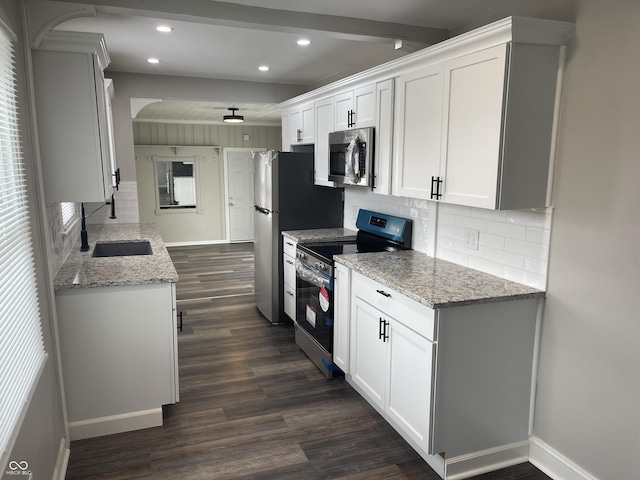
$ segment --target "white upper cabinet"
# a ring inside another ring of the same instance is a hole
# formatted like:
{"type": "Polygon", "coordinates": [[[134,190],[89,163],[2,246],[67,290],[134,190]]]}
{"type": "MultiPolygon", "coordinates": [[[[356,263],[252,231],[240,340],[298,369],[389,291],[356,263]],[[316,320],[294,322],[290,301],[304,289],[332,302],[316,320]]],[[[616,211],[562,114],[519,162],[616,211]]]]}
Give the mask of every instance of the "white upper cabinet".
{"type": "Polygon", "coordinates": [[[394,100],[395,86],[394,79],[390,79],[376,84],[375,125],[374,171],[373,192],[385,195],[389,195],[391,191],[391,170],[393,154],[393,133],[394,111],[394,100]]]}
{"type": "Polygon", "coordinates": [[[339,94],[334,97],[335,109],[334,131],[347,130],[351,129],[375,126],[376,85],[372,84],[339,94]]]}
{"type": "Polygon", "coordinates": [[[281,151],[286,152],[291,151],[290,136],[291,129],[290,116],[291,112],[288,110],[282,112],[281,123],[281,132],[282,140],[281,151]]]}
{"type": "MultiPolygon", "coordinates": [[[[563,47],[575,28],[569,23],[519,17],[509,17],[323,87],[281,104],[287,110],[315,100],[315,121],[318,122],[318,103],[322,102],[322,128],[316,127],[316,151],[317,173],[324,170],[328,159],[325,132],[375,126],[376,142],[374,156],[374,192],[498,210],[547,207],[547,189],[551,175],[555,117],[563,47]],[[326,116],[329,107],[325,100],[332,100],[331,122],[326,116]],[[388,101],[394,104],[388,111],[388,101]]],[[[318,174],[318,183],[325,185],[324,174],[318,174]]]]}
{"type": "Polygon", "coordinates": [[[289,128],[289,140],[288,145],[303,144],[313,144],[315,137],[315,120],[314,107],[313,102],[309,104],[306,104],[296,109],[291,110],[289,118],[290,123],[289,128]]]}
{"type": "Polygon", "coordinates": [[[445,83],[443,129],[442,133],[441,200],[450,203],[492,209],[515,209],[545,206],[559,60],[559,48],[555,46],[504,44],[445,62],[445,83]]]}
{"type": "Polygon", "coordinates": [[[396,114],[394,126],[395,138],[394,142],[395,148],[393,183],[393,195],[425,199],[431,198],[431,178],[439,176],[441,154],[442,109],[443,99],[443,76],[444,68],[442,64],[437,64],[406,73],[397,79],[397,89],[396,114]]]}
{"type": "Polygon", "coordinates": [[[103,202],[111,196],[113,179],[111,148],[109,141],[109,119],[103,71],[110,62],[102,34],[70,32],[50,32],[33,53],[33,60],[37,121],[46,199],[48,204],[63,202],[103,202]]]}
{"type": "Polygon", "coordinates": [[[314,158],[314,184],[324,186],[335,186],[334,182],[328,181],[329,171],[329,149],[328,136],[334,129],[334,99],[332,97],[315,102],[315,109],[316,141],[314,148],[315,157],[314,158]]]}

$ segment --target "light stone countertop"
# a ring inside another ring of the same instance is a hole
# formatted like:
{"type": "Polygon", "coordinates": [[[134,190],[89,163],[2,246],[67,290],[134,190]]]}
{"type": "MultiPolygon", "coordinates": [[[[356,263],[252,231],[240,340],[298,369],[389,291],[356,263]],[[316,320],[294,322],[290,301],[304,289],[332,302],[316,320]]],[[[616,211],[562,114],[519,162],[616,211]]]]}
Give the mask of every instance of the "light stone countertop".
{"type": "Polygon", "coordinates": [[[87,252],[80,252],[80,239],[74,246],[72,251],[60,270],[54,280],[54,287],[56,291],[65,289],[106,287],[177,282],[178,276],[161,236],[155,225],[150,224],[87,225],[89,249],[87,252]],[[91,257],[96,242],[132,241],[146,240],[150,242],[153,254],[149,255],[118,256],[112,257],[91,257]]]}
{"type": "Polygon", "coordinates": [[[433,309],[481,303],[487,303],[528,298],[543,297],[546,292],[449,262],[431,257],[423,253],[412,250],[395,252],[363,253],[334,256],[335,261],[348,267],[433,309]]]}
{"type": "Polygon", "coordinates": [[[295,241],[302,244],[314,243],[352,241],[356,239],[356,231],[340,227],[336,228],[329,228],[315,229],[299,230],[283,231],[282,235],[295,241]]]}

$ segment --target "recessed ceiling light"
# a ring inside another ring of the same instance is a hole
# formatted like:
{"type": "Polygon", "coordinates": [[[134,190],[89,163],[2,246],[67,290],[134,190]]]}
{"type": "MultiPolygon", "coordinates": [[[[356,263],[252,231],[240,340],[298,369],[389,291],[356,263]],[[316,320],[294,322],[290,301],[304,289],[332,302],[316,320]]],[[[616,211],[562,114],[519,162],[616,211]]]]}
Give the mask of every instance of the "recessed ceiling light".
{"type": "Polygon", "coordinates": [[[172,27],[164,25],[159,25],[161,26],[157,26],[156,29],[158,32],[167,33],[171,32],[173,29],[172,27]]]}
{"type": "Polygon", "coordinates": [[[265,72],[269,70],[269,67],[265,65],[262,65],[258,67],[258,70],[265,72]]]}
{"type": "Polygon", "coordinates": [[[297,44],[300,46],[308,46],[311,42],[310,40],[306,39],[301,39],[297,41],[297,44]]]}
{"type": "Polygon", "coordinates": [[[153,64],[159,64],[160,62],[161,61],[157,58],[152,58],[154,57],[147,59],[147,62],[153,64]]]}

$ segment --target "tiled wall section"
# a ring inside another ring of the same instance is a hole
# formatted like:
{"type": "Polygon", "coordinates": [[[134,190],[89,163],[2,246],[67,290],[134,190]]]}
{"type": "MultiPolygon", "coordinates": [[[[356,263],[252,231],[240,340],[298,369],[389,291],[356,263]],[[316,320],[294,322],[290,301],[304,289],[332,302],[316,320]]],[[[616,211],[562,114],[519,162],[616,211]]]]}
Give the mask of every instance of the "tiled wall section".
{"type": "MultiPolygon", "coordinates": [[[[68,257],[74,245],[80,239],[80,220],[76,221],[67,232],[64,232],[62,226],[62,217],[60,208],[60,204],[47,205],[47,219],[50,230],[50,235],[48,248],[49,252],[49,267],[52,278],[54,278],[61,267],[68,257]]],[[[79,203],[76,207],[76,212],[79,220],[79,203]]]]}
{"type": "Polygon", "coordinates": [[[345,187],[345,197],[344,226],[355,230],[358,210],[365,209],[412,219],[413,223],[412,249],[425,253],[429,251],[428,227],[429,217],[429,202],[424,200],[402,197],[380,195],[373,193],[368,188],[358,187],[345,187]]]}
{"type": "Polygon", "coordinates": [[[437,238],[437,257],[446,260],[536,288],[545,289],[552,213],[552,209],[545,209],[534,211],[496,211],[452,205],[439,203],[437,238]],[[477,250],[465,247],[465,228],[476,229],[479,233],[477,250]]]}
{"type": "Polygon", "coordinates": [[[426,253],[433,251],[435,243],[436,257],[536,288],[545,289],[552,213],[552,208],[533,211],[496,211],[452,205],[408,198],[377,195],[363,188],[345,187],[345,227],[355,229],[356,214],[360,208],[411,218],[414,222],[413,249],[426,253]],[[465,230],[468,228],[478,231],[478,250],[470,249],[465,246],[465,230]],[[434,218],[437,214],[437,229],[434,218]],[[431,223],[433,231],[429,231],[431,223]]]}
{"type": "MultiPolygon", "coordinates": [[[[72,248],[80,248],[80,231],[81,227],[80,216],[80,206],[79,202],[76,206],[76,220],[67,232],[63,232],[60,205],[54,204],[47,206],[47,219],[50,230],[49,255],[49,267],[53,279],[57,273],[67,259],[72,248]]],[[[110,207],[99,203],[85,203],[85,210],[88,215],[99,207],[103,206],[86,220],[87,224],[106,223],[139,223],[136,182],[121,182],[119,191],[115,193],[116,203],[116,220],[109,219],[110,207]]]]}

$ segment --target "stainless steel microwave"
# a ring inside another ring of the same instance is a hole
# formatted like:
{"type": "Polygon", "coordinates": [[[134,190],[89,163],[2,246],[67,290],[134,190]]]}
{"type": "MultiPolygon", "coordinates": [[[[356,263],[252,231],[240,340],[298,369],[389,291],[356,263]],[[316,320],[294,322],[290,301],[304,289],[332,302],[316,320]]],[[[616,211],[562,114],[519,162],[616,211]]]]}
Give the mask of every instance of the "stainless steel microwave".
{"type": "Polygon", "coordinates": [[[374,127],[334,132],[329,134],[329,181],[335,182],[346,185],[373,186],[374,133],[374,127]]]}

